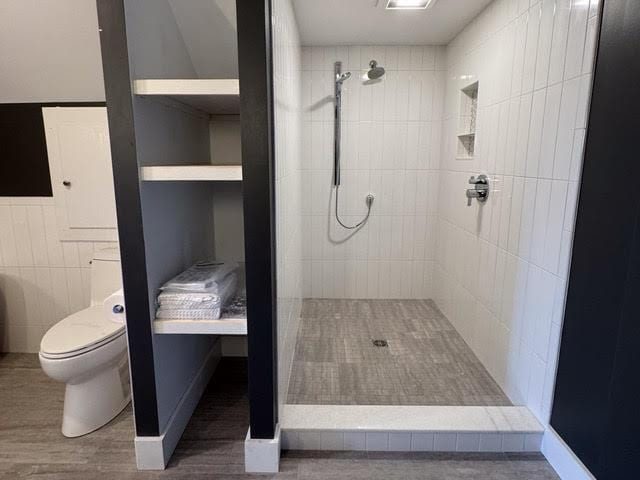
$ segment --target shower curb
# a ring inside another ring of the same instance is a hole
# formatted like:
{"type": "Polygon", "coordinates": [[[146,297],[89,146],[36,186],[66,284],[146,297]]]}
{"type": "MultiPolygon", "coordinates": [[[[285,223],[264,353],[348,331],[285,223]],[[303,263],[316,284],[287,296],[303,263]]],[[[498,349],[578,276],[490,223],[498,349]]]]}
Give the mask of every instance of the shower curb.
{"type": "Polygon", "coordinates": [[[526,407],[433,406],[311,405],[288,405],[284,407],[281,423],[283,450],[393,451],[408,452],[540,452],[544,428],[526,407]]]}

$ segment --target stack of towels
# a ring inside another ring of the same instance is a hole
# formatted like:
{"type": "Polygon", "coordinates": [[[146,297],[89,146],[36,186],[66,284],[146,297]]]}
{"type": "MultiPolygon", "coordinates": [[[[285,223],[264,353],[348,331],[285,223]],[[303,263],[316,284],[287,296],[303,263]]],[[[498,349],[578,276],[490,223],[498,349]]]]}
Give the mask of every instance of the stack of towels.
{"type": "Polygon", "coordinates": [[[213,320],[221,317],[223,307],[235,296],[238,282],[237,273],[238,264],[234,263],[201,262],[189,268],[163,285],[157,299],[158,307],[155,318],[162,319],[186,319],[213,320]]]}

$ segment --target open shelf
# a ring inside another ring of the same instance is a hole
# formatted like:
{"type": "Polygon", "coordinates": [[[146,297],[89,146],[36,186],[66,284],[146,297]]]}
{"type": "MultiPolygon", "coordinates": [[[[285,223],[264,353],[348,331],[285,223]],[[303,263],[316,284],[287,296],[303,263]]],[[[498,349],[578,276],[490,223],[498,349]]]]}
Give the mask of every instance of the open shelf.
{"type": "Polygon", "coordinates": [[[139,79],[134,81],[134,94],[144,96],[156,96],[167,97],[181,103],[189,105],[199,110],[212,114],[239,114],[239,79],[139,79]]]}
{"type": "Polygon", "coordinates": [[[154,322],[154,332],[158,334],[203,334],[226,335],[247,335],[246,300],[242,297],[237,297],[236,300],[223,310],[221,318],[217,320],[185,319],[156,319],[154,322]]]}
{"type": "Polygon", "coordinates": [[[178,165],[176,166],[149,166],[141,167],[141,180],[144,181],[242,181],[242,167],[239,165],[178,165]]]}

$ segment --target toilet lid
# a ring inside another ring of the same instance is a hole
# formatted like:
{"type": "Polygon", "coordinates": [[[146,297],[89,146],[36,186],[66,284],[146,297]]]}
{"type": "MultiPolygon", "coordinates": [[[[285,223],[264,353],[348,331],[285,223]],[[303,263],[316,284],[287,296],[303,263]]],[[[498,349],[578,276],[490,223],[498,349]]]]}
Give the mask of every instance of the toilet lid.
{"type": "Polygon", "coordinates": [[[42,339],[40,347],[41,352],[45,354],[56,355],[74,354],[80,351],[98,347],[124,332],[124,325],[109,321],[105,316],[103,305],[97,305],[80,311],[65,318],[49,329],[42,339]]]}

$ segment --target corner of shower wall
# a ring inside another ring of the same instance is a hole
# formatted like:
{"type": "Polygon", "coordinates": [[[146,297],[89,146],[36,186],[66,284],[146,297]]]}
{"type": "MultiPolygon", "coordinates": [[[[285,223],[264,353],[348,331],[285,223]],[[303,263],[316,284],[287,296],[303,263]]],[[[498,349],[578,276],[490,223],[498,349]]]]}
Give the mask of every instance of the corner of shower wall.
{"type": "Polygon", "coordinates": [[[430,299],[433,290],[434,234],[438,197],[440,146],[446,65],[445,47],[426,45],[355,45],[304,46],[302,50],[303,164],[302,179],[304,294],[305,298],[393,299],[430,299]],[[334,217],[335,198],[332,186],[334,120],[333,116],[334,64],[341,61],[343,71],[353,73],[342,85],[342,181],[339,210],[342,220],[349,225],[359,222],[367,212],[365,198],[371,192],[375,197],[368,222],[356,232],[340,227],[334,217]],[[385,76],[373,82],[363,79],[372,59],[387,70],[385,76]]]}
{"type": "Polygon", "coordinates": [[[526,3],[507,0],[495,0],[447,45],[447,81],[443,131],[434,280],[434,300],[514,404],[527,406],[546,426],[552,400],[577,197],[599,20],[594,2],[545,1],[526,3]],[[457,152],[460,92],[468,85],[479,81],[475,150],[473,156],[460,157],[457,152]],[[484,173],[490,177],[490,197],[485,204],[466,205],[465,191],[470,176],[484,173]]]}
{"type": "Polygon", "coordinates": [[[272,16],[274,23],[273,48],[275,145],[276,247],[278,359],[278,403],[280,414],[287,397],[288,387],[302,305],[302,290],[301,167],[301,56],[300,39],[291,0],[272,0],[272,16]]]}

